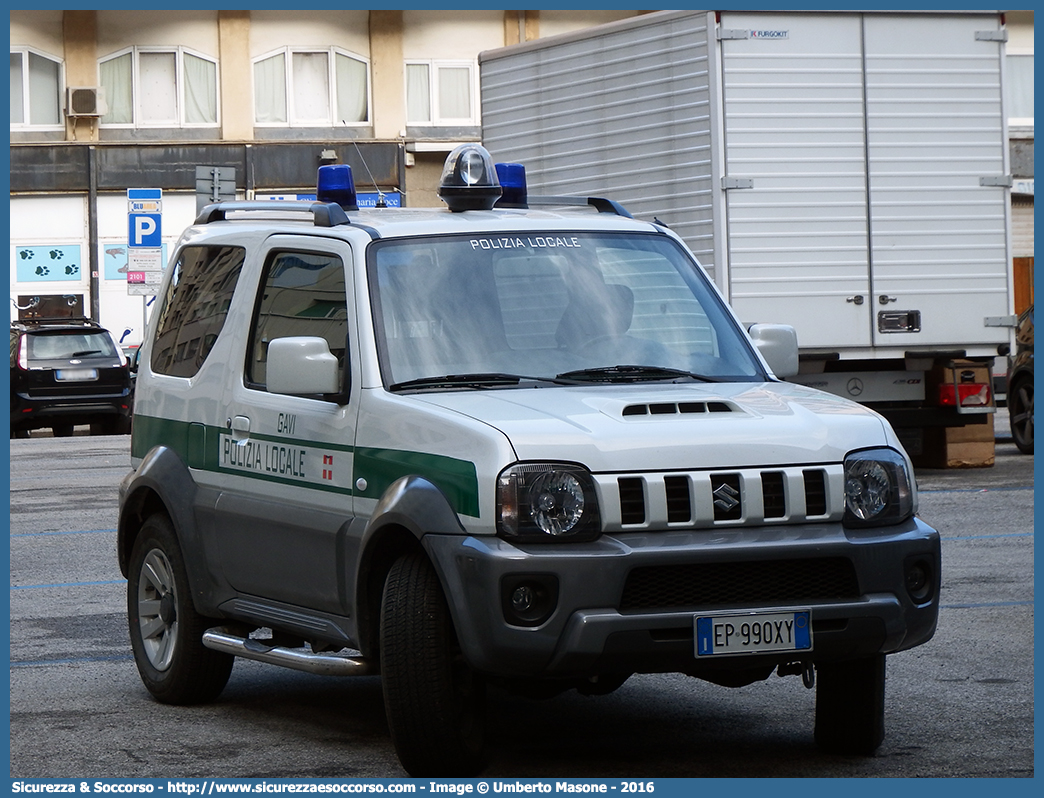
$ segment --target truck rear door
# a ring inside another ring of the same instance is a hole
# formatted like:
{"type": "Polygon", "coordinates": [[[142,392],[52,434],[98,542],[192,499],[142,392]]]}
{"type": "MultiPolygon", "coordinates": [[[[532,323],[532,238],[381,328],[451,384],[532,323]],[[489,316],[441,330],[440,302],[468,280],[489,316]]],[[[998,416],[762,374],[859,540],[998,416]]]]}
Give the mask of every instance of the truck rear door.
{"type": "Polygon", "coordinates": [[[1002,42],[989,36],[1000,33],[997,16],[867,16],[863,19],[865,42],[871,249],[871,304],[874,340],[877,345],[940,346],[1007,342],[1010,330],[984,326],[984,317],[1009,315],[1009,264],[1007,240],[1007,149],[1001,88],[1002,42]]]}
{"type": "Polygon", "coordinates": [[[986,317],[1010,314],[1007,246],[1006,149],[1000,84],[1002,49],[998,15],[775,14],[722,12],[721,35],[730,300],[744,321],[777,321],[795,325],[803,348],[974,346],[1005,342],[1009,332],[983,324],[986,317]]]}

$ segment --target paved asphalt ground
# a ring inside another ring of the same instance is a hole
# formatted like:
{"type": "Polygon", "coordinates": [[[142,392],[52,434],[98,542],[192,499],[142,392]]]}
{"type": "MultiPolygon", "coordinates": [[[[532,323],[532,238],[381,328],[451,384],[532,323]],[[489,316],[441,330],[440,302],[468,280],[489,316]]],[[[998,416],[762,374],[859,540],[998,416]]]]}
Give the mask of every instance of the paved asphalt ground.
{"type": "MultiPolygon", "coordinates": [[[[793,676],[730,690],[679,676],[635,676],[613,695],[589,698],[570,692],[550,701],[534,701],[493,693],[489,705],[493,752],[486,776],[531,778],[802,777],[1032,777],[1034,773],[1034,619],[1033,456],[1020,455],[1008,439],[1002,414],[994,468],[918,472],[921,517],[939,529],[943,539],[944,576],[939,630],[929,644],[889,658],[885,743],[874,758],[852,758],[821,755],[812,742],[814,695],[793,676]]],[[[10,768],[11,778],[263,778],[404,777],[388,738],[378,677],[336,680],[240,661],[219,701],[204,707],[179,708],[156,705],[142,687],[130,658],[125,619],[125,584],[115,562],[116,486],[129,468],[129,437],[34,438],[11,441],[10,768]]],[[[1008,782],[1002,789],[1020,792],[1029,782],[1008,782]]]]}

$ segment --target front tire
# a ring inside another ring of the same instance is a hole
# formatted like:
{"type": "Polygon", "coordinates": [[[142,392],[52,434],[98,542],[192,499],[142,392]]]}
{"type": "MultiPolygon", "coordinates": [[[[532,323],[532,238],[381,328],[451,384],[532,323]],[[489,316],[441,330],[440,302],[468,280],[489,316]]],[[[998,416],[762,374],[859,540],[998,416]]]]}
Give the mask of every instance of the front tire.
{"type": "Polygon", "coordinates": [[[182,705],[207,702],[217,697],[228,681],[234,662],[233,656],[208,649],[202,644],[202,634],[216,622],[198,614],[193,605],[183,556],[170,520],[164,514],[155,514],[146,519],[134,544],[130,560],[127,592],[129,628],[132,650],[141,679],[151,694],[162,703],[182,705]]]}
{"type": "Polygon", "coordinates": [[[816,664],[816,690],[815,741],[819,747],[828,753],[869,756],[875,752],[884,739],[885,654],[878,654],[869,657],[842,662],[816,664]]]}
{"type": "Polygon", "coordinates": [[[1015,384],[1009,387],[1008,403],[1010,428],[1014,442],[1020,451],[1026,454],[1033,454],[1034,446],[1033,414],[1034,388],[1032,379],[1019,379],[1015,384]]]}
{"type": "Polygon", "coordinates": [[[382,683],[388,721],[396,751],[405,770],[413,777],[466,777],[475,775],[483,769],[485,684],[481,676],[472,670],[462,654],[437,574],[424,553],[418,550],[404,555],[393,564],[386,580],[381,609],[380,648],[382,683]]]}

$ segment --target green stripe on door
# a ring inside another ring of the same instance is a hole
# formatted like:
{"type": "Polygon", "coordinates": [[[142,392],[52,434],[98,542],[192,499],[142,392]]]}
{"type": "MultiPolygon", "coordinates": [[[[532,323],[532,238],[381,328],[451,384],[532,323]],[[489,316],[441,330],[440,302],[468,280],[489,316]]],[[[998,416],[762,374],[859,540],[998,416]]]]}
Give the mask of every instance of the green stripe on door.
{"type": "MultiPolygon", "coordinates": [[[[477,475],[474,463],[445,456],[412,451],[374,448],[354,448],[353,472],[356,479],[365,478],[368,487],[363,491],[354,491],[354,495],[378,499],[394,481],[404,476],[417,475],[433,483],[445,494],[452,508],[458,513],[474,517],[480,516],[477,475]]],[[[236,474],[245,478],[280,482],[320,490],[325,488],[320,485],[303,485],[297,481],[219,467],[220,436],[228,433],[224,428],[192,422],[170,420],[136,414],[134,418],[131,449],[133,458],[143,458],[154,446],[163,445],[175,451],[187,465],[195,469],[236,474]]],[[[332,448],[351,453],[354,447],[279,436],[253,435],[251,439],[283,442],[292,445],[332,448]]]]}
{"type": "Polygon", "coordinates": [[[369,498],[379,498],[391,483],[402,476],[415,475],[425,478],[441,489],[456,512],[475,517],[480,515],[479,509],[477,475],[474,463],[445,456],[399,450],[368,448],[356,448],[354,475],[367,479],[367,489],[359,494],[369,498]]]}

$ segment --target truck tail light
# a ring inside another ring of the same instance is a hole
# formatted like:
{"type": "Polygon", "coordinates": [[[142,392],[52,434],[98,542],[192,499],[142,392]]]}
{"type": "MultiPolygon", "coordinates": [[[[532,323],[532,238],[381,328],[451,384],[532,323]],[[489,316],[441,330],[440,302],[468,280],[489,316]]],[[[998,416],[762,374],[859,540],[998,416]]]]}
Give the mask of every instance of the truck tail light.
{"type": "Polygon", "coordinates": [[[943,384],[939,386],[938,399],[938,405],[953,407],[959,403],[960,407],[988,407],[991,403],[990,385],[982,383],[960,383],[956,384],[943,384]]]}

